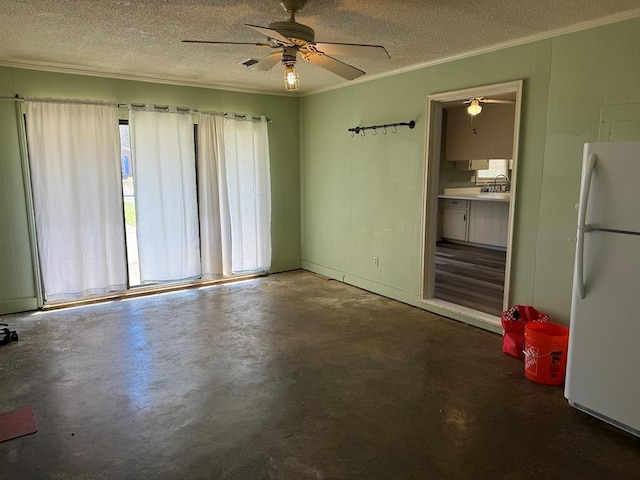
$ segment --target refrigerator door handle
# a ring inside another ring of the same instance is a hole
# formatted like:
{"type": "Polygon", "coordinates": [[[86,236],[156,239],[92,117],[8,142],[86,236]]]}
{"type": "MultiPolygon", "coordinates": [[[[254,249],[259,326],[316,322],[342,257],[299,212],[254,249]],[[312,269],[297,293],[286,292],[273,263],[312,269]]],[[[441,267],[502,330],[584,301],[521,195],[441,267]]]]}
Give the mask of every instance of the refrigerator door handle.
{"type": "Polygon", "coordinates": [[[583,182],[583,187],[580,193],[578,216],[577,237],[576,266],[576,275],[577,291],[579,299],[584,299],[585,293],[583,273],[584,253],[584,234],[589,231],[589,226],[585,225],[588,200],[589,196],[592,175],[595,167],[597,156],[593,152],[588,156],[585,168],[585,176],[583,182]]]}

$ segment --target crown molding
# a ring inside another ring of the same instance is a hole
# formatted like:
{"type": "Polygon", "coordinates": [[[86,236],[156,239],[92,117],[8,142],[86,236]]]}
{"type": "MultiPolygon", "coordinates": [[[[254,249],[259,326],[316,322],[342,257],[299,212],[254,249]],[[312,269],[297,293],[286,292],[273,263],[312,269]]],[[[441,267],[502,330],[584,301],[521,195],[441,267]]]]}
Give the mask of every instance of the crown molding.
{"type": "Polygon", "coordinates": [[[212,84],[197,82],[192,82],[166,77],[151,77],[105,72],[67,67],[54,66],[49,64],[27,63],[6,61],[0,60],[0,67],[4,67],[20,69],[86,76],[116,79],[170,85],[200,88],[228,91],[242,93],[291,97],[297,97],[301,95],[296,93],[276,92],[265,89],[242,88],[229,84],[212,84]]]}
{"type": "Polygon", "coordinates": [[[404,67],[383,73],[370,76],[364,76],[348,82],[312,90],[301,94],[302,97],[326,92],[372,81],[454,61],[500,50],[560,36],[590,29],[640,17],[640,9],[635,9],[613,15],[592,20],[535,34],[529,36],[507,41],[458,54],[404,67]]]}

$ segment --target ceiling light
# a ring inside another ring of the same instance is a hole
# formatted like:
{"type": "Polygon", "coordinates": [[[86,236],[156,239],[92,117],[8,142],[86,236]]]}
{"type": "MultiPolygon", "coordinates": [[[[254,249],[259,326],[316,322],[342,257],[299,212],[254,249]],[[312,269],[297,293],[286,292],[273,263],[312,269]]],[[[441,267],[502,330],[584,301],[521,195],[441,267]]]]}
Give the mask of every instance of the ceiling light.
{"type": "Polygon", "coordinates": [[[467,109],[468,113],[473,116],[478,115],[482,110],[482,108],[479,103],[478,99],[472,99],[470,104],[468,108],[467,109]]]}
{"type": "Polygon", "coordinates": [[[300,83],[298,74],[293,65],[294,64],[285,65],[284,75],[284,79],[285,87],[286,91],[295,91],[300,89],[300,83]]]}

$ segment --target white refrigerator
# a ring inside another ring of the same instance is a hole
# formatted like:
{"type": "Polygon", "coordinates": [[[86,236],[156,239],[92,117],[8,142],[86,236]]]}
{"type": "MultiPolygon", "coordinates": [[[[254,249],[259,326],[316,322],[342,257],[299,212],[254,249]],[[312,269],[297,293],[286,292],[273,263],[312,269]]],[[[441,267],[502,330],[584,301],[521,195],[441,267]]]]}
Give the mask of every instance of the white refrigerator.
{"type": "Polygon", "coordinates": [[[640,436],[640,142],[585,144],[584,151],[579,205],[567,369],[565,384],[565,396],[571,405],[635,435],[640,436]]]}

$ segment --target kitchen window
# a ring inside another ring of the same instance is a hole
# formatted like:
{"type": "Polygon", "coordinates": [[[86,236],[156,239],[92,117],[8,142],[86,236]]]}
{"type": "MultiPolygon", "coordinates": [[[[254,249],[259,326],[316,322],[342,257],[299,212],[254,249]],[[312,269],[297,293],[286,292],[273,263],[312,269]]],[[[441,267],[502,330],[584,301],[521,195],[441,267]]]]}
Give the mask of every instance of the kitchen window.
{"type": "MultiPolygon", "coordinates": [[[[496,178],[500,175],[504,175],[508,178],[510,160],[506,159],[489,159],[489,168],[482,170],[476,170],[476,184],[483,184],[487,183],[494,182],[496,178]]],[[[502,181],[507,180],[502,177],[501,176],[502,181]]]]}

